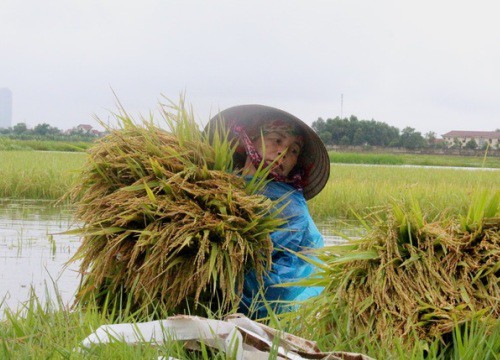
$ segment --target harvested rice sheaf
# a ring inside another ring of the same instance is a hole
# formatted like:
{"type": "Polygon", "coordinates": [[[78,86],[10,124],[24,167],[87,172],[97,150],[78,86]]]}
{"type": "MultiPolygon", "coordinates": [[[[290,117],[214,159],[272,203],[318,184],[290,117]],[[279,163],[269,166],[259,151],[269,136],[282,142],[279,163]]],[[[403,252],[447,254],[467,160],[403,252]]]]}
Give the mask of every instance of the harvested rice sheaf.
{"type": "Polygon", "coordinates": [[[149,123],[134,125],[128,118],[121,129],[112,130],[89,150],[89,159],[82,172],[81,180],[70,194],[77,205],[76,217],[82,224],[83,241],[74,258],[81,262],[82,282],[76,297],[77,303],[84,305],[95,304],[108,308],[127,307],[141,316],[153,311],[172,314],[213,306],[227,311],[238,304],[243,282],[243,275],[248,268],[254,268],[259,276],[270,267],[272,244],[268,234],[281,224],[274,203],[250,189],[241,177],[221,167],[219,156],[224,155],[231,160],[231,148],[223,139],[214,146],[198,131],[194,121],[170,116],[171,129],[168,133],[149,123]]]}
{"type": "Polygon", "coordinates": [[[338,309],[343,309],[343,316],[356,334],[364,333],[391,345],[393,337],[401,337],[412,345],[416,333],[421,340],[450,339],[454,328],[472,320],[491,321],[495,323],[500,315],[500,219],[499,214],[500,192],[492,195],[482,194],[474,204],[468,214],[458,218],[442,217],[428,222],[416,202],[406,208],[398,204],[383,218],[378,218],[361,240],[354,240],[347,244],[324,249],[323,258],[325,265],[322,277],[325,282],[324,302],[312,312],[318,322],[332,330],[338,321],[338,309]]]}

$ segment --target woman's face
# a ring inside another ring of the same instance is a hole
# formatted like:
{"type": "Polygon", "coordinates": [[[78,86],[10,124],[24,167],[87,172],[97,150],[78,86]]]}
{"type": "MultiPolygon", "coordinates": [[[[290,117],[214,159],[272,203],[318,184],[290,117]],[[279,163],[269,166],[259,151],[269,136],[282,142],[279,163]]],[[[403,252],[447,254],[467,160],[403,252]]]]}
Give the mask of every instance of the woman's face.
{"type": "Polygon", "coordinates": [[[264,160],[266,160],[270,163],[276,160],[273,166],[273,170],[280,175],[286,177],[291,171],[297,163],[300,153],[302,145],[300,137],[294,135],[287,131],[279,130],[275,130],[267,131],[253,141],[254,146],[264,160]]]}

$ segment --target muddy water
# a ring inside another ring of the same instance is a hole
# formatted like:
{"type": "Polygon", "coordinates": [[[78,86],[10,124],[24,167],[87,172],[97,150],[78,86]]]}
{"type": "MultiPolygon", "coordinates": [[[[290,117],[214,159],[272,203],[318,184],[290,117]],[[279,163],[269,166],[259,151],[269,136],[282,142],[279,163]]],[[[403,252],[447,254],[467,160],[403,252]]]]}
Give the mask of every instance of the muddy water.
{"type": "MultiPolygon", "coordinates": [[[[56,299],[56,294],[60,295],[64,304],[71,304],[79,279],[76,271],[79,265],[75,263],[68,266],[67,262],[76,251],[79,245],[79,236],[61,234],[76,227],[72,222],[71,208],[56,207],[47,202],[19,201],[0,200],[0,319],[4,308],[17,309],[29,299],[31,289],[33,289],[39,299],[43,301],[47,299],[56,299]]],[[[351,237],[359,235],[359,230],[356,226],[335,221],[326,223],[318,224],[318,228],[324,236],[326,245],[340,242],[339,228],[343,234],[351,237]]]]}
{"type": "Polygon", "coordinates": [[[67,209],[52,206],[48,203],[40,202],[0,200],[0,315],[5,307],[16,309],[22,301],[28,301],[31,289],[35,290],[37,297],[43,301],[48,298],[55,299],[56,289],[65,303],[69,303],[76,289],[78,282],[75,265],[69,266],[64,265],[79,246],[79,237],[59,234],[68,230],[71,224],[71,212],[67,209]]]}

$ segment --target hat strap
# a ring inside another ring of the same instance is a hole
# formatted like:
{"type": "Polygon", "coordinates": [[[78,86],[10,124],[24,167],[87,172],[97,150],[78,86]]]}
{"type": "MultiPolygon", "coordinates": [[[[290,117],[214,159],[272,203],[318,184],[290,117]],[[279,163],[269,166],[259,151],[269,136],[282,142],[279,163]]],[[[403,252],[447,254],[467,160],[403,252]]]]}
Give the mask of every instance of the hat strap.
{"type": "MultiPolygon", "coordinates": [[[[264,168],[270,167],[271,163],[268,161],[263,159],[262,157],[256,149],[243,127],[239,125],[232,126],[233,133],[237,136],[240,142],[243,146],[247,155],[250,159],[253,165],[257,169],[262,164],[264,168]]],[[[303,185],[302,174],[299,172],[296,173],[290,178],[280,175],[271,168],[270,169],[268,177],[269,178],[276,181],[288,183],[298,190],[303,190],[303,185]]]]}

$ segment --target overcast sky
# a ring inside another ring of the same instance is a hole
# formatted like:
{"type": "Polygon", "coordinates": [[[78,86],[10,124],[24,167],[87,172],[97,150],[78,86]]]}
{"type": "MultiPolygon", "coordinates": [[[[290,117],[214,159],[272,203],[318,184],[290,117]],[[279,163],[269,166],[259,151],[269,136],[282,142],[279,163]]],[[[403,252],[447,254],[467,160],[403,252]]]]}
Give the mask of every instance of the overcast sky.
{"type": "Polygon", "coordinates": [[[24,122],[30,127],[45,122],[64,130],[83,123],[97,127],[94,115],[106,120],[117,107],[112,89],[125,108],[132,114],[154,112],[162,95],[176,101],[182,91],[202,124],[219,110],[238,104],[258,103],[282,108],[310,124],[319,118],[355,115],[359,118],[384,122],[402,129],[409,126],[423,133],[433,131],[440,135],[451,130],[494,130],[500,127],[500,7],[497,0],[422,0],[416,1],[362,0],[327,1],[303,0],[230,1],[226,0],[199,1],[145,0],[0,0],[0,87],[10,88],[13,94],[13,124],[24,122]]]}

